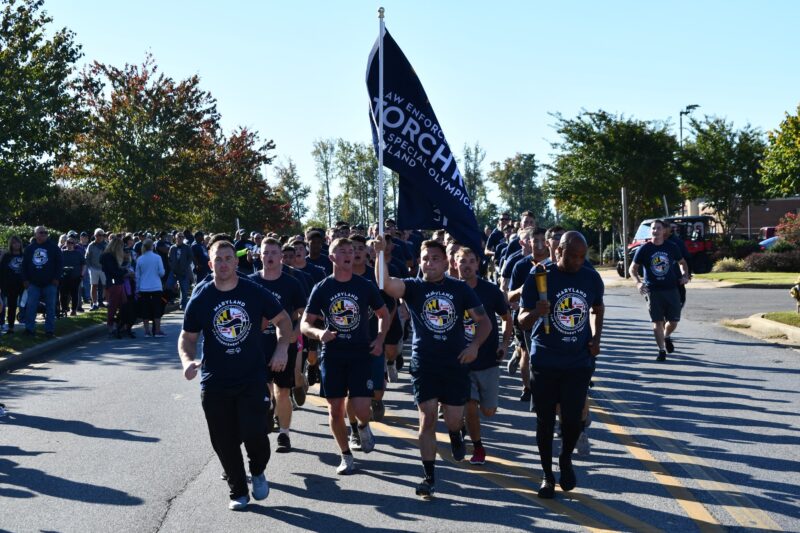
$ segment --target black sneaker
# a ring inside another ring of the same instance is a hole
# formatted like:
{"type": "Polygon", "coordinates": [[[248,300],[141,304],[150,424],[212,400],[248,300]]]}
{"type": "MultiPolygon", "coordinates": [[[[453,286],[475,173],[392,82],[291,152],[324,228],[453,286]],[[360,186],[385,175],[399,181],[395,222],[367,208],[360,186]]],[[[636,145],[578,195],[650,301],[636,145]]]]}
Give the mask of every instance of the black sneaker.
{"type": "Polygon", "coordinates": [[[458,462],[463,461],[465,457],[466,449],[463,437],[460,430],[455,435],[455,436],[451,434],[451,449],[452,455],[454,460],[458,462]]]}
{"type": "Polygon", "coordinates": [[[559,484],[562,490],[566,492],[573,490],[576,485],[576,476],[572,465],[571,458],[565,457],[559,457],[559,463],[560,471],[559,484]]]}
{"type": "Polygon", "coordinates": [[[290,437],[288,433],[279,433],[277,440],[277,444],[276,453],[286,453],[291,451],[290,437]]]}
{"type": "Polygon", "coordinates": [[[396,359],[395,364],[398,371],[402,370],[404,366],[404,359],[402,354],[399,354],[396,359]]]}
{"type": "Polygon", "coordinates": [[[531,398],[531,390],[528,388],[526,386],[523,390],[519,399],[524,402],[530,402],[531,398]]]}
{"type": "Polygon", "coordinates": [[[435,490],[434,483],[429,480],[430,479],[425,478],[416,488],[416,495],[421,497],[424,500],[430,500],[434,495],[435,490]]]}
{"type": "Polygon", "coordinates": [[[665,337],[665,343],[666,351],[669,355],[670,354],[674,352],[674,344],[671,338],[669,337],[665,337]]]}
{"type": "Polygon", "coordinates": [[[660,362],[666,361],[666,356],[667,352],[663,350],[659,350],[659,353],[656,360],[660,362]]]}
{"type": "Polygon", "coordinates": [[[544,499],[553,499],[555,490],[555,478],[551,475],[549,476],[544,476],[541,483],[540,487],[537,493],[538,497],[544,499]]]}

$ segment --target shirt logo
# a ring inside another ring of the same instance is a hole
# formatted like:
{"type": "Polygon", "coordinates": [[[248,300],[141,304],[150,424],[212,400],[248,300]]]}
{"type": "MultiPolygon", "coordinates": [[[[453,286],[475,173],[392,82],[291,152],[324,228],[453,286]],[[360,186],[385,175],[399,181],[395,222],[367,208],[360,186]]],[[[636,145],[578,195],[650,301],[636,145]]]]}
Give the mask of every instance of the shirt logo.
{"type": "Polygon", "coordinates": [[[360,322],[360,312],[358,304],[353,300],[346,296],[339,296],[334,299],[329,308],[329,321],[340,331],[346,332],[351,331],[357,328],[360,322]]]}
{"type": "Polygon", "coordinates": [[[651,270],[655,276],[662,276],[666,275],[669,271],[670,267],[670,259],[668,254],[664,252],[655,252],[651,257],[651,270]]]}
{"type": "Polygon", "coordinates": [[[563,334],[574,334],[583,328],[587,321],[589,307],[583,296],[573,292],[566,292],[557,301],[553,311],[555,327],[563,334]]]}
{"type": "Polygon", "coordinates": [[[463,320],[465,331],[465,338],[467,342],[471,342],[474,338],[476,333],[476,324],[472,319],[468,311],[466,309],[464,312],[463,320]]]}
{"type": "Polygon", "coordinates": [[[33,253],[32,261],[35,266],[39,267],[45,265],[48,261],[48,254],[46,249],[42,248],[37,248],[33,253]]]}
{"type": "Polygon", "coordinates": [[[238,345],[245,340],[251,328],[251,321],[247,313],[242,306],[229,304],[220,308],[214,316],[214,334],[219,343],[228,346],[234,346],[238,345]]]}
{"type": "Polygon", "coordinates": [[[22,256],[15,256],[10,260],[9,267],[14,273],[20,274],[22,266],[22,260],[23,262],[22,256]]]}
{"type": "Polygon", "coordinates": [[[429,298],[424,302],[422,315],[425,323],[428,328],[434,332],[441,333],[449,331],[455,323],[456,319],[455,307],[451,299],[441,295],[437,295],[429,298]]]}

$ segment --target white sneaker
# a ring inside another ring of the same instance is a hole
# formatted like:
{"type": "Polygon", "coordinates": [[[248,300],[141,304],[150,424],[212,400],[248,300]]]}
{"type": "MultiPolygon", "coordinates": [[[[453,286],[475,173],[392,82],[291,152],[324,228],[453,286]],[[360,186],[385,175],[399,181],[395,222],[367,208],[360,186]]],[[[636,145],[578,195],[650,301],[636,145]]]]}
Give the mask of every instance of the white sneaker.
{"type": "Polygon", "coordinates": [[[396,383],[398,380],[398,371],[395,363],[391,365],[387,365],[387,377],[389,382],[392,383],[396,383]]]}
{"type": "Polygon", "coordinates": [[[337,474],[342,475],[346,475],[351,474],[354,470],[354,459],[352,455],[342,455],[340,464],[337,468],[337,474]]]}
{"type": "Polygon", "coordinates": [[[582,431],[576,444],[575,452],[582,456],[586,456],[590,455],[591,449],[589,440],[586,431],[582,431]]]}
{"type": "Polygon", "coordinates": [[[236,499],[232,499],[229,501],[228,508],[230,510],[242,510],[246,508],[249,502],[249,496],[243,496],[236,499]]]}
{"type": "Polygon", "coordinates": [[[358,432],[351,432],[349,438],[349,447],[351,451],[362,451],[362,446],[360,438],[358,432]]]}
{"type": "Polygon", "coordinates": [[[359,427],[358,431],[361,442],[361,448],[364,453],[369,453],[374,450],[375,446],[375,439],[373,434],[368,424],[363,428],[359,427]]]}
{"type": "Polygon", "coordinates": [[[269,494],[269,486],[266,477],[264,473],[257,476],[252,476],[252,495],[255,500],[263,500],[267,498],[269,494]]]}

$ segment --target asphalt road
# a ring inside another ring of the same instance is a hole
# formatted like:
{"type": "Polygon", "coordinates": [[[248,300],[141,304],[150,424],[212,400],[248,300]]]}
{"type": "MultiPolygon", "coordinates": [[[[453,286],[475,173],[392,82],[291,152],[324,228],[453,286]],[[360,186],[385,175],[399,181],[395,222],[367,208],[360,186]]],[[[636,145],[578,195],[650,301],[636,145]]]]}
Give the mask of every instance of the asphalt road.
{"type": "Polygon", "coordinates": [[[421,502],[413,493],[422,471],[415,442],[415,417],[407,374],[387,392],[387,419],[373,426],[379,442],[373,454],[356,454],[357,474],[343,478],[334,474],[338,459],[322,401],[312,394],[303,409],[295,412],[292,454],[274,454],[267,469],[271,496],[240,513],[227,511],[227,487],[219,478],[221,468],[211,448],[199,402],[199,383],[183,381],[174,347],[181,320],[176,314],[166,321],[167,338],[127,341],[100,339],[59,354],[45,362],[0,377],[0,398],[10,413],[0,420],[0,531],[232,531],[295,530],[348,531],[365,529],[395,531],[650,530],[679,531],[768,530],[800,531],[800,405],[798,352],[744,336],[716,325],[718,318],[746,316],[782,299],[785,291],[722,289],[691,291],[686,317],[676,335],[677,352],[665,363],[658,363],[642,300],[627,287],[608,290],[605,334],[593,391],[592,454],[575,459],[579,487],[568,495],[557,490],[555,501],[540,501],[535,494],[540,477],[533,430],[536,419],[517,398],[519,377],[503,376],[500,413],[484,423],[484,440],[490,460],[483,468],[452,462],[444,426],[440,426],[440,456],[437,472],[437,499],[421,502]]]}

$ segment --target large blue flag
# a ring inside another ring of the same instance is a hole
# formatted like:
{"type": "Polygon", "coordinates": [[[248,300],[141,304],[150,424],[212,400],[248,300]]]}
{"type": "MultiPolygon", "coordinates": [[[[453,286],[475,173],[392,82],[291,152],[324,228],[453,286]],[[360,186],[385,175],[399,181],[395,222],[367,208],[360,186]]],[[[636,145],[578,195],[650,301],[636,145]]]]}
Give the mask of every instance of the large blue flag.
{"type": "MultiPolygon", "coordinates": [[[[481,256],[483,252],[482,238],[462,176],[420,80],[403,53],[390,34],[386,30],[383,43],[384,73],[384,165],[400,175],[397,221],[399,229],[446,229],[458,242],[475,250],[481,256]]],[[[369,55],[367,71],[367,86],[370,98],[371,124],[376,155],[379,151],[378,138],[379,71],[378,40],[369,55]]]]}

